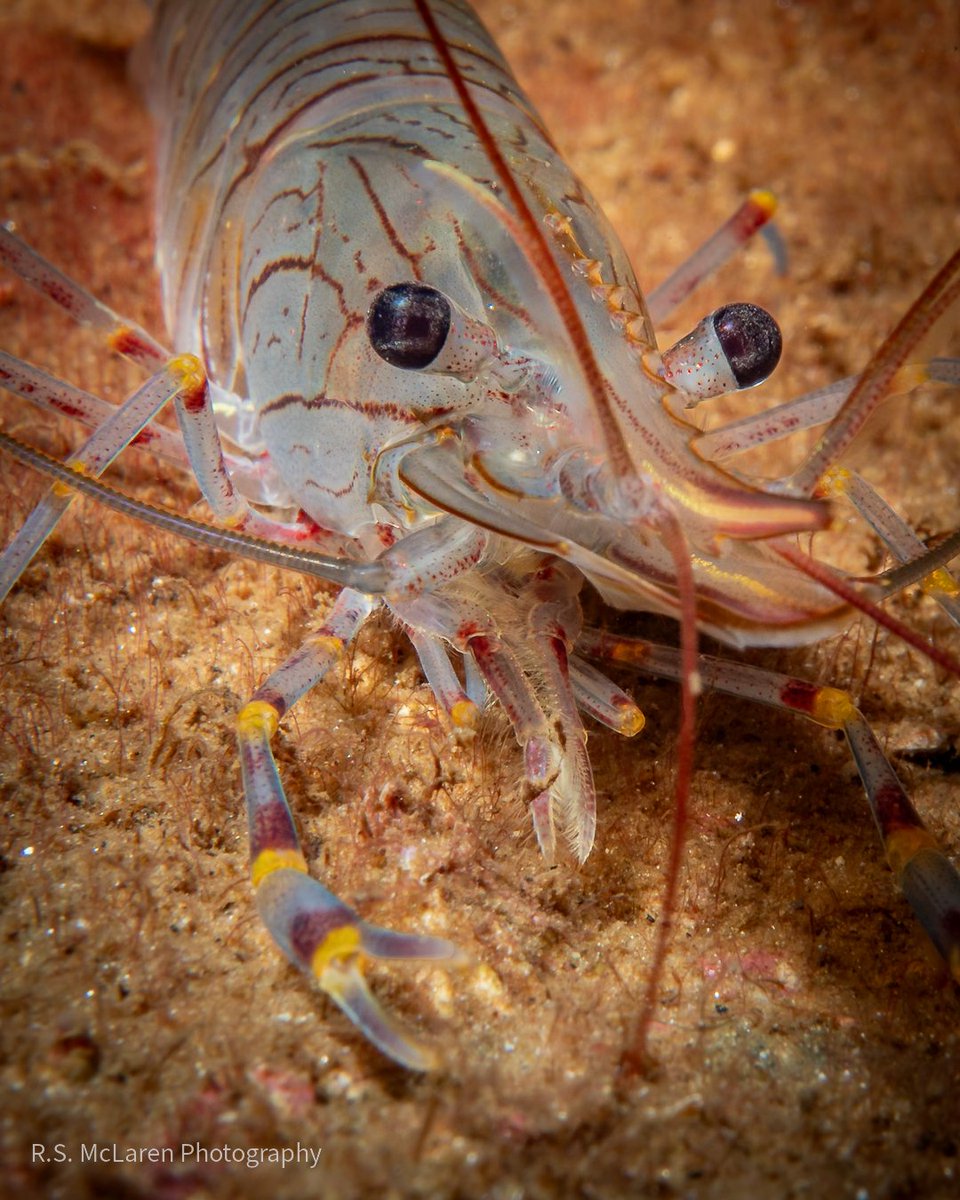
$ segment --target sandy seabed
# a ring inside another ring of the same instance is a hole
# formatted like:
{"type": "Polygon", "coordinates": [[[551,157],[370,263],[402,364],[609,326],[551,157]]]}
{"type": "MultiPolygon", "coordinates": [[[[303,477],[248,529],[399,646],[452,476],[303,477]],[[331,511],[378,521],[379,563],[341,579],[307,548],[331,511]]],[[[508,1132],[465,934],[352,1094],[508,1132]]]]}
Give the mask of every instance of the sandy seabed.
{"type": "MultiPolygon", "coordinates": [[[[276,750],[313,866],[337,892],[381,924],[426,928],[455,938],[475,963],[461,972],[378,972],[374,986],[405,1021],[445,1049],[447,1068],[423,1078],[387,1064],[274,950],[252,911],[233,725],[237,708],[329,603],[327,588],[181,544],[78,503],[6,603],[2,620],[0,1088],[5,1187],[25,1196],[116,1197],[618,1197],[955,1196],[958,1185],[960,1042],[957,993],[891,884],[852,765],[834,736],[790,718],[713,696],[699,706],[694,818],[681,885],[681,906],[653,1036],[656,1070],[626,1086],[617,1071],[643,992],[663,889],[678,714],[673,686],[635,681],[648,728],[633,742],[590,731],[600,799],[598,846],[583,870],[542,864],[516,797],[520,761],[504,719],[493,711],[469,746],[448,738],[407,645],[383,624],[368,629],[344,670],[307,698],[284,724],[276,750]]],[[[604,205],[649,288],[760,183],[778,193],[792,270],[777,279],[762,247],[753,248],[686,306],[666,341],[724,299],[751,299],[773,309],[785,331],[786,360],[772,383],[737,406],[768,405],[857,370],[960,239],[960,39],[956,4],[760,5],[488,1],[479,7],[564,150],[604,205]]],[[[0,215],[113,306],[160,332],[151,238],[150,126],[125,65],[143,15],[123,4],[14,3],[0,9],[0,215]]],[[[960,852],[957,774],[959,688],[892,638],[856,621],[844,636],[804,652],[755,654],[756,662],[853,689],[930,826],[960,852]]],[[[925,536],[957,525],[960,458],[955,394],[930,390],[888,404],[862,440],[856,462],[925,536]]],[[[0,280],[0,345],[115,399],[137,376],[14,282],[0,280]]],[[[188,508],[196,493],[144,455],[127,457],[122,486],[155,501],[188,508]]],[[[4,426],[65,455],[78,436],[4,400],[4,426]]],[[[44,485],[4,461],[5,537],[21,522],[44,485]]],[[[929,601],[910,594],[895,611],[957,653],[957,638],[929,601]]],[[[876,548],[850,521],[837,548],[852,571],[877,568],[876,548]]],[[[957,353],[960,320],[950,312],[929,340],[928,353],[957,353]]],[[[760,466],[784,472],[799,451],[777,449],[760,466]]]]}

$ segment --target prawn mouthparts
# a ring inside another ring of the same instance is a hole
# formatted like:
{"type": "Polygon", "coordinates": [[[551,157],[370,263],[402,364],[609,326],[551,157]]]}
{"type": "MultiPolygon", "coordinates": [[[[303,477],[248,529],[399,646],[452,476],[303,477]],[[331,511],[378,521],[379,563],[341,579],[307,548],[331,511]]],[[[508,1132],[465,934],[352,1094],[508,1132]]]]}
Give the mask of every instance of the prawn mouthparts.
{"type": "MultiPolygon", "coordinates": [[[[665,894],[646,998],[622,1062],[628,1071],[644,1067],[677,896],[692,768],[695,697],[706,687],[749,698],[844,732],[896,880],[956,979],[960,980],[960,877],[915,810],[861,713],[845,692],[699,652],[700,633],[731,647],[800,645],[838,631],[856,607],[923,649],[924,642],[877,609],[876,600],[918,581],[956,623],[960,616],[948,552],[927,547],[867,483],[836,462],[881,396],[926,380],[957,383],[956,360],[907,363],[924,331],[960,294],[960,253],[948,261],[858,378],[703,434],[687,411],[717,395],[761,383],[780,359],[781,333],[771,315],[748,303],[725,304],[670,348],[657,349],[651,317],[629,262],[587,190],[569,171],[484,27],[463,2],[267,4],[266,0],[170,0],[157,4],[149,47],[150,99],[158,124],[157,254],[172,353],[1,227],[0,262],[150,374],[144,385],[117,407],[10,355],[0,355],[0,384],[49,412],[69,413],[93,430],[62,465],[0,434],[0,446],[52,477],[51,486],[0,560],[0,599],[8,594],[78,493],[210,546],[326,579],[342,588],[330,610],[241,709],[237,731],[256,905],[275,942],[385,1055],[416,1071],[440,1066],[444,1057],[386,1013],[364,979],[369,958],[460,965],[466,959],[448,938],[370,924],[311,875],[271,747],[285,714],[341,661],[372,614],[386,610],[409,636],[442,715],[463,736],[491,696],[505,712],[523,754],[522,792],[542,854],[586,860],[597,835],[596,797],[583,714],[629,737],[645,723],[635,700],[587,660],[590,656],[680,682],[683,699],[675,821],[665,894]],[[213,517],[213,526],[115,492],[98,478],[129,444],[192,471],[213,517]],[[796,536],[826,529],[838,504],[852,502],[902,566],[872,581],[848,580],[798,550],[796,536]],[[766,485],[728,467],[725,460],[803,425],[824,427],[815,452],[793,477],[766,485]],[[578,593],[587,581],[614,607],[668,615],[680,621],[680,649],[585,627],[578,593]],[[154,422],[172,403],[178,431],[154,422]]],[[[650,300],[658,321],[772,217],[773,197],[759,190],[650,300]]],[[[946,651],[929,650],[937,663],[955,669],[946,651]]]]}

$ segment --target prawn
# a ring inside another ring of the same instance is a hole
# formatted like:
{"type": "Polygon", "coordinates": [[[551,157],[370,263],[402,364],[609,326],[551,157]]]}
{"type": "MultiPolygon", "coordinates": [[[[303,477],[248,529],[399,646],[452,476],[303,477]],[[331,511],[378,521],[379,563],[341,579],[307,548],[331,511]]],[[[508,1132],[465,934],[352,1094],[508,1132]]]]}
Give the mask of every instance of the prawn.
{"type": "MultiPolygon", "coordinates": [[[[439,706],[453,728],[469,731],[488,691],[504,707],[523,750],[525,786],[536,837],[548,859],[565,843],[580,862],[590,853],[596,830],[595,796],[581,710],[626,735],[639,732],[643,718],[632,699],[583,659],[598,654],[680,680],[684,699],[677,820],[651,998],[669,933],[691,767],[694,695],[705,685],[793,709],[848,735],[896,875],[938,947],[957,970],[960,881],[918,818],[852,701],[845,694],[700,656],[698,632],[734,647],[804,644],[841,627],[855,606],[910,637],[875,607],[882,588],[862,589],[817,564],[786,539],[825,528],[831,515],[821,493],[831,468],[871,409],[901,374],[918,337],[956,296],[956,256],[937,277],[844,400],[806,466],[778,487],[761,487],[724,468],[684,414],[691,400],[755,383],[775,364],[779,337],[765,313],[721,310],[669,350],[657,352],[651,320],[630,266],[592,199],[567,168],[485,32],[464,5],[416,3],[382,12],[338,2],[328,5],[161,5],[153,34],[154,102],[161,117],[158,258],[175,357],[144,331],[119,318],[6,234],[5,262],[154,374],[116,413],[89,407],[95,430],[7,552],[0,574],[7,592],[79,490],[115,503],[95,478],[126,444],[166,438],[150,424],[160,407],[175,402],[182,432],[166,453],[190,464],[223,534],[133,504],[142,517],[214,545],[317,574],[343,587],[330,615],[244,706],[237,723],[258,908],[277,942],[387,1055],[417,1070],[434,1065],[434,1054],[389,1019],[365,984],[365,957],[458,961],[449,940],[372,927],[309,874],[270,748],[281,717],[334,666],[374,610],[384,605],[408,632],[439,706]],[[613,607],[660,613],[680,620],[680,651],[583,630],[578,592],[588,580],[613,607]],[[306,50],[299,34],[314,21],[318,40],[306,50]]],[[[828,478],[888,532],[891,547],[949,608],[954,585],[933,553],[911,541],[870,491],[835,473],[828,478]]],[[[10,363],[8,383],[61,409],[82,402],[76,391],[10,363]]],[[[684,278],[661,289],[653,306],[663,316],[687,286],[684,278]]],[[[760,434],[728,429],[724,453],[736,454],[760,434]]],[[[802,420],[824,422],[822,398],[805,398],[802,420]]],[[[746,208],[755,225],[769,206],[759,195],[746,208]]],[[[925,372],[950,379],[949,364],[925,372]]]]}

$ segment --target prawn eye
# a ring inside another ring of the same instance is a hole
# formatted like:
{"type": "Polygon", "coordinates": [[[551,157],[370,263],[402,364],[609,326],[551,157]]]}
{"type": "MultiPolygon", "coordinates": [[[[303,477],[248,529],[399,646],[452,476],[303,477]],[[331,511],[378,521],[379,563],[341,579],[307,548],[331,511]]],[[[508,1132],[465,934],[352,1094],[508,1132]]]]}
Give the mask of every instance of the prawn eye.
{"type": "Polygon", "coordinates": [[[782,336],[774,318],[762,308],[748,303],[736,303],[719,308],[704,318],[694,330],[661,354],[662,375],[686,396],[688,408],[710,397],[754,386],[767,378],[779,361],[782,349],[782,336]]]}
{"type": "Polygon", "coordinates": [[[444,346],[451,326],[451,304],[443,294],[435,288],[413,282],[404,282],[386,288],[378,294],[368,313],[366,325],[370,343],[375,352],[390,365],[407,370],[423,369],[433,363],[444,346]]]}
{"type": "Polygon", "coordinates": [[[769,313],[755,305],[744,303],[726,305],[713,313],[713,326],[738,388],[743,389],[754,386],[767,378],[779,362],[782,350],[782,339],[778,325],[769,313]]]}

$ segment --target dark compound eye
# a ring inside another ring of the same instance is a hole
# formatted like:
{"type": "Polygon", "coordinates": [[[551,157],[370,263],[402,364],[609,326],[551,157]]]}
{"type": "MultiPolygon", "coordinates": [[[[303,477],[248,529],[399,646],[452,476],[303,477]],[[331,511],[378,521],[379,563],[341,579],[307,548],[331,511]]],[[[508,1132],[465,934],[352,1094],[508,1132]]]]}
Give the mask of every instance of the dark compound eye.
{"type": "Polygon", "coordinates": [[[777,322],[763,309],[750,303],[736,303],[719,308],[713,314],[713,325],[738,388],[743,389],[751,387],[765,380],[778,364],[782,351],[782,338],[777,322]]]}
{"type": "Polygon", "coordinates": [[[736,303],[719,308],[702,320],[693,331],[661,353],[662,375],[675,387],[686,394],[688,408],[709,397],[751,387],[766,379],[779,362],[782,349],[781,333],[773,317],[763,309],[748,303],[736,303]]]}
{"type": "Polygon", "coordinates": [[[451,306],[446,297],[437,289],[414,282],[406,282],[387,287],[377,296],[367,315],[367,331],[371,346],[378,355],[392,366],[408,370],[424,369],[434,361],[446,342],[451,322],[451,306]]]}

